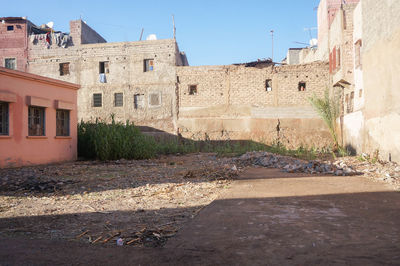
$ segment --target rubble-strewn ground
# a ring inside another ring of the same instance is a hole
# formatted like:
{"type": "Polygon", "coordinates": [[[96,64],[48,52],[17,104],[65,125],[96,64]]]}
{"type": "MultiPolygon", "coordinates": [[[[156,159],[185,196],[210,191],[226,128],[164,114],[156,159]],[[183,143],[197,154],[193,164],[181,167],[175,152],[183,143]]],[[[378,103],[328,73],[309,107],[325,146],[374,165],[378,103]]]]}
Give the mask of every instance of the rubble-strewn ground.
{"type": "Polygon", "coordinates": [[[0,170],[0,237],[13,237],[18,236],[38,239],[64,239],[99,244],[115,244],[115,240],[119,237],[131,245],[159,246],[164,244],[167,239],[175,234],[185,221],[192,218],[201,208],[217,198],[219,193],[228,185],[237,172],[230,169],[229,159],[221,159],[212,154],[195,154],[183,156],[170,156],[155,160],[131,161],[123,160],[108,162],[85,161],[44,166],[37,166],[0,170]]]}
{"type": "Polygon", "coordinates": [[[227,187],[241,169],[250,166],[279,168],[286,172],[297,172],[333,175],[350,175],[361,174],[373,179],[385,181],[396,188],[400,189],[400,167],[394,163],[373,163],[366,161],[361,161],[354,157],[341,158],[334,162],[306,161],[264,152],[251,152],[236,158],[219,158],[212,154],[195,154],[179,156],[168,156],[153,160],[132,161],[122,160],[110,162],[84,161],[43,166],[36,166],[11,169],[0,169],[0,238],[17,237],[39,239],[63,239],[98,245],[115,245],[115,240],[121,238],[125,245],[146,246],[152,247],[161,246],[181,228],[183,224],[192,218],[205,206],[211,203],[227,187]]]}

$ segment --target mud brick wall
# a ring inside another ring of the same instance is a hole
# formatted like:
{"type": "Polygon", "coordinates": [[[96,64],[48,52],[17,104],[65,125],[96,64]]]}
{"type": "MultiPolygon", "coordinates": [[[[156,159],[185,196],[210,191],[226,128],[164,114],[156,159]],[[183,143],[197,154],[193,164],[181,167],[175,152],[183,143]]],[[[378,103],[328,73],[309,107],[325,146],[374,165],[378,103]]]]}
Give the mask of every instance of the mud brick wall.
{"type": "Polygon", "coordinates": [[[195,138],[203,138],[206,134],[212,139],[250,139],[261,142],[270,143],[278,140],[290,147],[296,147],[301,145],[321,147],[329,145],[330,141],[329,134],[326,127],[310,105],[308,99],[314,94],[321,97],[328,86],[328,64],[319,62],[304,65],[274,66],[261,68],[240,66],[215,66],[177,67],[178,93],[179,100],[178,127],[183,136],[195,138]],[[189,89],[193,85],[197,85],[197,93],[190,96],[189,89]],[[307,83],[305,91],[298,91],[299,82],[307,83]],[[268,91],[266,87],[266,80],[271,80],[272,90],[268,91]],[[279,133],[277,129],[279,124],[279,133]]]}

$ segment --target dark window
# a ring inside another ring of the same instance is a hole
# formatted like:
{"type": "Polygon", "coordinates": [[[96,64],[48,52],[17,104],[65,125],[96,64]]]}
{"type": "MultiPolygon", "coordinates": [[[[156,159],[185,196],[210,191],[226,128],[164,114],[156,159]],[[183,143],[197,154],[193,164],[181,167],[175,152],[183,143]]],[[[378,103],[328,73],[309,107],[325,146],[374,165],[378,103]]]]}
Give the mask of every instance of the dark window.
{"type": "Polygon", "coordinates": [[[272,91],[272,80],[271,79],[267,79],[265,83],[265,87],[266,91],[272,91]]]}
{"type": "Polygon", "coordinates": [[[123,106],[123,93],[115,93],[114,96],[114,106],[118,107],[123,106]]]}
{"type": "Polygon", "coordinates": [[[153,71],[154,69],[154,60],[152,59],[145,59],[144,62],[144,72],[146,72],[153,71]]]}
{"type": "Polygon", "coordinates": [[[70,118],[70,111],[68,110],[56,110],[56,136],[69,136],[70,134],[69,130],[70,118]]]}
{"type": "Polygon", "coordinates": [[[28,135],[31,136],[45,136],[45,108],[41,107],[28,106],[28,135]]]}
{"type": "Polygon", "coordinates": [[[144,108],[144,95],[142,94],[135,94],[134,97],[134,108],[136,109],[140,109],[144,108]]]}
{"type": "Polygon", "coordinates": [[[99,72],[100,74],[104,74],[109,73],[109,62],[107,61],[103,61],[105,62],[99,62],[99,72]]]}
{"type": "Polygon", "coordinates": [[[69,68],[69,63],[60,63],[59,66],[60,76],[67,75],[71,74],[70,73],[69,68]]]}
{"type": "Polygon", "coordinates": [[[161,103],[160,94],[158,93],[153,93],[149,95],[149,104],[152,106],[157,106],[161,105],[161,103]]]}
{"type": "Polygon", "coordinates": [[[0,102],[0,135],[8,135],[9,133],[9,104],[5,102],[0,102]]]}
{"type": "Polygon", "coordinates": [[[6,58],[5,61],[5,66],[6,68],[15,70],[16,68],[16,59],[14,58],[6,58]]]}
{"type": "Polygon", "coordinates": [[[102,105],[102,94],[100,93],[94,93],[93,96],[93,107],[101,107],[102,105]]]}
{"type": "Polygon", "coordinates": [[[197,85],[189,85],[189,95],[197,95],[197,85]]]}
{"type": "Polygon", "coordinates": [[[361,60],[361,53],[362,41],[361,39],[359,40],[355,43],[355,64],[356,68],[361,68],[362,63],[361,60]]]}
{"type": "Polygon", "coordinates": [[[8,27],[7,25],[7,31],[13,31],[14,30],[14,26],[13,25],[9,25],[8,27]]]}
{"type": "Polygon", "coordinates": [[[306,83],[304,82],[299,82],[298,85],[298,91],[305,91],[306,89],[306,83]]]}

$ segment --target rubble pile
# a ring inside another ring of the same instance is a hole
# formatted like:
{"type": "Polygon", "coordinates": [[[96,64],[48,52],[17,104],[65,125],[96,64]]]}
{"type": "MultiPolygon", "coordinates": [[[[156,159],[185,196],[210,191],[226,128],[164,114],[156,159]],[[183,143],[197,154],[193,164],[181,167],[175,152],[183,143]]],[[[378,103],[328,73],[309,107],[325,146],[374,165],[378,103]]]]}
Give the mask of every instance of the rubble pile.
{"type": "Polygon", "coordinates": [[[251,164],[260,166],[265,167],[277,168],[281,169],[286,172],[293,173],[325,174],[341,176],[347,176],[361,174],[350,166],[342,162],[324,162],[316,160],[308,161],[298,159],[291,157],[279,155],[268,152],[248,152],[237,159],[239,164],[243,164],[247,165],[251,164]]]}

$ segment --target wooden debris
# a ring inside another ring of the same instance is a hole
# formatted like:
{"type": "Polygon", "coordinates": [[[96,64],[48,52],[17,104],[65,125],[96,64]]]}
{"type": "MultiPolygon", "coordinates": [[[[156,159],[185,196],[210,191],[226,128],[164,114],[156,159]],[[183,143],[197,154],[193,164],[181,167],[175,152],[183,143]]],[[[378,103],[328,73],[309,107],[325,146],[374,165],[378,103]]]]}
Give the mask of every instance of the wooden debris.
{"type": "Polygon", "coordinates": [[[91,242],[93,244],[101,240],[102,238],[102,236],[99,237],[95,239],[95,240],[91,242]]]}
{"type": "Polygon", "coordinates": [[[140,236],[139,238],[133,239],[127,242],[126,245],[129,245],[140,240],[141,240],[140,236]]]}
{"type": "Polygon", "coordinates": [[[76,235],[76,239],[79,239],[80,238],[89,232],[89,230],[87,230],[85,231],[77,236],[76,235]]]}
{"type": "Polygon", "coordinates": [[[121,233],[122,232],[117,232],[119,233],[114,234],[111,236],[107,238],[103,241],[103,243],[107,243],[108,242],[115,237],[120,235],[121,233]]]}

